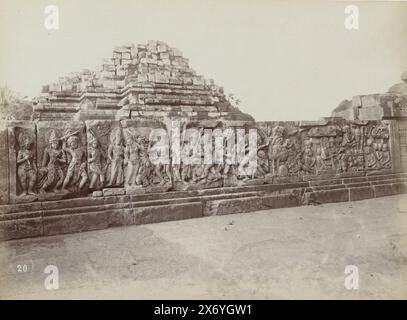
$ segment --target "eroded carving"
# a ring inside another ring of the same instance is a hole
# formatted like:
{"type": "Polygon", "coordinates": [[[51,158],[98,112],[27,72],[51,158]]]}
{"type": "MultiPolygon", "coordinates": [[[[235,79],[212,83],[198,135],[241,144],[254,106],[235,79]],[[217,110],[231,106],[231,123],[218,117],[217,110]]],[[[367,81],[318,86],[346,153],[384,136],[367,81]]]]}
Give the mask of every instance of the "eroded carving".
{"type": "Polygon", "coordinates": [[[42,200],[60,199],[66,197],[74,197],[86,194],[88,178],[86,160],[87,160],[85,128],[83,122],[45,122],[37,125],[37,135],[38,139],[37,152],[39,158],[38,183],[39,192],[42,200]]]}
{"type": "Polygon", "coordinates": [[[108,149],[108,159],[110,167],[110,173],[108,185],[112,186],[121,186],[124,181],[124,173],[123,169],[124,159],[124,147],[123,142],[122,131],[119,127],[114,129],[111,133],[110,138],[110,143],[108,149]]]}
{"type": "Polygon", "coordinates": [[[66,155],[61,146],[60,139],[55,131],[56,130],[52,130],[49,139],[49,144],[45,149],[43,154],[43,158],[40,170],[42,177],[39,184],[40,186],[40,193],[44,193],[50,190],[55,193],[59,192],[64,180],[64,176],[63,167],[66,163],[66,155]]]}
{"type": "Polygon", "coordinates": [[[85,185],[88,180],[86,160],[86,149],[80,145],[80,140],[77,135],[79,132],[79,130],[72,133],[70,129],[62,139],[62,148],[66,155],[68,165],[67,170],[62,187],[65,192],[73,191],[67,189],[71,188],[75,191],[79,191],[83,189],[85,185]]]}
{"type": "Polygon", "coordinates": [[[18,137],[19,149],[18,151],[16,165],[17,163],[17,170],[18,180],[21,187],[21,191],[20,195],[26,196],[30,195],[35,197],[35,192],[34,190],[37,179],[37,167],[35,153],[33,149],[34,145],[34,137],[27,132],[21,132],[18,137]]]}
{"type": "Polygon", "coordinates": [[[36,201],[37,193],[40,200],[58,199],[66,195],[73,196],[85,195],[86,191],[105,190],[115,188],[123,190],[105,192],[109,194],[140,192],[164,192],[170,190],[190,190],[226,186],[306,180],[323,176],[327,177],[361,175],[392,169],[389,124],[384,121],[358,122],[341,121],[332,123],[298,123],[264,122],[257,125],[245,126],[240,123],[212,124],[208,127],[200,126],[198,122],[190,124],[185,120],[179,133],[172,134],[163,123],[156,121],[122,120],[125,122],[102,120],[86,121],[86,132],[82,122],[40,123],[36,135],[35,130],[24,128],[12,129],[10,137],[16,141],[14,145],[15,163],[16,188],[15,195],[22,202],[36,201]],[[179,137],[181,159],[177,162],[171,146],[172,139],[179,137]],[[251,150],[248,131],[253,127],[257,129],[257,148],[251,150]],[[164,135],[151,138],[150,133],[155,129],[163,130],[164,135]],[[186,138],[186,131],[194,129],[197,139],[186,138]],[[250,159],[256,159],[255,171],[249,170],[250,159]],[[222,131],[220,137],[212,136],[214,127],[222,131]],[[212,162],[205,162],[205,153],[211,152],[212,162]],[[243,129],[243,134],[238,139],[237,130],[243,129]],[[207,136],[205,132],[208,128],[212,134],[207,136]],[[240,139],[244,144],[235,143],[240,139]],[[221,149],[215,147],[220,143],[221,149]]]}

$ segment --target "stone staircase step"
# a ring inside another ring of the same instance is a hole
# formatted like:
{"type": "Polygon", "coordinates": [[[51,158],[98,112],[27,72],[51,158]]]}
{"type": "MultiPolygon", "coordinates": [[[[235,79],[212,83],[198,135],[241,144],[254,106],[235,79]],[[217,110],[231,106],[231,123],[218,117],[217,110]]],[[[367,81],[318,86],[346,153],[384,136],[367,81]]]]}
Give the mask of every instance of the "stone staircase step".
{"type": "Polygon", "coordinates": [[[337,202],[354,201],[403,193],[407,193],[407,174],[401,173],[394,174],[344,178],[318,181],[314,180],[273,184],[244,185],[240,186],[195,190],[145,194],[66,199],[61,201],[35,202],[31,203],[0,206],[0,240],[6,240],[20,238],[88,231],[120,226],[151,223],[216,215],[222,215],[297,206],[308,204],[317,204],[337,202]]]}

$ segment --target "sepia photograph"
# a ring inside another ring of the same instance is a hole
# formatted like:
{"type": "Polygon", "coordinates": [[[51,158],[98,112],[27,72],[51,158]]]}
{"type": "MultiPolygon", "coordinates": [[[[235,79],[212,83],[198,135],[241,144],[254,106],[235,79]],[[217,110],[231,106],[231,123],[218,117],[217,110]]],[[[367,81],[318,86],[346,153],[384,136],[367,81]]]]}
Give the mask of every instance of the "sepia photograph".
{"type": "Polygon", "coordinates": [[[256,313],[256,300],[407,300],[407,1],[137,0],[0,0],[0,300],[149,300],[148,316],[184,318],[239,315],[249,317],[256,313]]]}

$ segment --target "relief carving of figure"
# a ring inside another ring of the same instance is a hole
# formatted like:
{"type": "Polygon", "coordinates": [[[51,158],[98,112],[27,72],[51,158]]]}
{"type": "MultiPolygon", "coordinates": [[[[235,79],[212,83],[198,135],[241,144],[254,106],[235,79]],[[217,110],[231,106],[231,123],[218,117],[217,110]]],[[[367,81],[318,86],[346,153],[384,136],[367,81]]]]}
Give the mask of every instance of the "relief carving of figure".
{"type": "Polygon", "coordinates": [[[204,182],[212,182],[217,181],[222,179],[222,173],[221,175],[222,165],[218,164],[216,165],[211,165],[209,170],[208,168],[208,173],[205,177],[204,182]]]}
{"type": "Polygon", "coordinates": [[[259,146],[259,150],[265,147],[269,148],[268,149],[269,169],[271,174],[274,176],[276,175],[276,171],[279,172],[279,175],[286,175],[288,172],[288,167],[280,168],[280,162],[284,162],[287,161],[289,155],[288,148],[291,147],[291,143],[289,139],[284,140],[284,135],[285,129],[281,126],[277,126],[272,129],[272,132],[270,136],[265,136],[263,144],[259,146]]]}
{"type": "Polygon", "coordinates": [[[140,150],[140,167],[139,172],[136,179],[136,184],[139,185],[147,186],[147,185],[151,184],[153,177],[153,165],[150,160],[149,157],[149,153],[148,149],[149,147],[149,143],[148,139],[144,136],[140,136],[139,139],[139,143],[141,147],[140,150]]]}
{"type": "Polygon", "coordinates": [[[334,137],[330,137],[328,138],[326,137],[322,139],[320,144],[317,150],[316,165],[318,170],[331,169],[335,169],[336,167],[335,162],[335,158],[334,137]]]}
{"type": "Polygon", "coordinates": [[[373,140],[369,138],[366,142],[366,146],[364,147],[365,161],[365,167],[369,169],[371,169],[376,168],[377,164],[376,152],[375,152],[373,144],[373,140]]]}
{"type": "Polygon", "coordinates": [[[268,159],[266,154],[263,150],[259,150],[257,153],[257,168],[256,177],[259,178],[264,178],[269,171],[269,169],[268,164],[269,166],[268,159]]]}
{"type": "Polygon", "coordinates": [[[174,182],[181,182],[182,180],[181,175],[181,171],[180,173],[181,168],[180,164],[171,164],[171,167],[173,179],[174,182]]]}
{"type": "Polygon", "coordinates": [[[167,141],[164,141],[164,143],[160,142],[162,137],[157,137],[158,140],[154,143],[158,145],[153,145],[149,146],[156,152],[157,159],[159,160],[154,166],[156,176],[159,180],[159,184],[163,185],[166,184],[170,184],[172,180],[170,164],[166,161],[169,161],[169,146],[167,141]],[[165,161],[160,161],[164,159],[165,161]]]}
{"type": "Polygon", "coordinates": [[[18,138],[19,146],[20,148],[17,155],[17,173],[18,177],[21,187],[22,191],[22,195],[34,195],[34,188],[37,178],[37,169],[35,156],[32,150],[33,142],[33,138],[27,133],[21,133],[18,138]]]}
{"type": "Polygon", "coordinates": [[[362,149],[363,141],[363,126],[361,129],[359,126],[355,126],[354,131],[353,129],[353,134],[354,136],[357,149],[360,150],[362,149]]]}
{"type": "MultiPolygon", "coordinates": [[[[192,164],[183,162],[181,165],[181,179],[183,184],[187,184],[189,180],[191,180],[193,176],[193,169],[192,164]]],[[[192,156],[193,152],[194,151],[190,149],[189,152],[189,156],[192,156]]]]}
{"type": "Polygon", "coordinates": [[[390,152],[388,148],[388,144],[384,143],[382,146],[382,154],[381,161],[380,163],[382,168],[391,168],[391,159],[390,152]]]}
{"type": "Polygon", "coordinates": [[[102,168],[102,158],[107,158],[103,150],[99,147],[99,143],[94,136],[93,139],[89,144],[89,151],[88,158],[90,178],[90,183],[89,188],[94,189],[99,181],[101,187],[103,187],[105,182],[105,175],[102,168]]]}
{"type": "Polygon", "coordinates": [[[337,156],[339,163],[337,170],[339,173],[348,171],[353,165],[353,155],[354,147],[358,144],[354,136],[351,128],[349,125],[345,125],[342,130],[343,132],[342,140],[338,151],[337,156]]]}
{"type": "Polygon", "coordinates": [[[306,140],[305,142],[304,140],[305,147],[302,156],[302,166],[301,170],[304,172],[309,174],[314,173],[314,166],[316,163],[316,159],[314,155],[313,151],[311,147],[312,144],[310,140],[306,140]]]}
{"type": "Polygon", "coordinates": [[[69,191],[67,187],[71,186],[77,191],[82,190],[88,180],[88,176],[86,170],[86,153],[85,148],[80,145],[80,139],[77,135],[76,136],[77,132],[72,133],[68,132],[66,140],[64,138],[62,148],[66,153],[68,162],[68,166],[65,178],[63,184],[62,189],[65,191],[69,191]]]}
{"type": "Polygon", "coordinates": [[[60,140],[57,136],[56,132],[53,130],[50,135],[49,141],[49,145],[44,151],[43,159],[42,164],[40,171],[43,175],[43,181],[39,184],[41,184],[40,193],[45,193],[48,189],[53,188],[52,192],[58,192],[63,183],[64,179],[64,174],[62,168],[62,166],[66,164],[66,156],[64,151],[60,147],[60,140]]]}
{"type": "Polygon", "coordinates": [[[379,139],[383,144],[384,140],[389,140],[389,131],[388,127],[385,123],[381,123],[373,127],[370,134],[372,138],[379,139]]]}
{"type": "Polygon", "coordinates": [[[126,145],[124,153],[124,165],[127,166],[126,171],[126,182],[125,182],[127,186],[132,186],[136,185],[136,180],[141,164],[141,152],[144,147],[142,144],[142,140],[141,136],[134,137],[129,133],[126,139],[126,145]]]}
{"type": "Polygon", "coordinates": [[[380,143],[373,143],[373,147],[377,162],[377,166],[379,169],[382,159],[382,153],[381,148],[382,150],[382,144],[380,143]]]}
{"type": "Polygon", "coordinates": [[[356,146],[357,143],[352,131],[351,127],[349,125],[345,125],[343,128],[343,137],[341,146],[345,149],[348,149],[352,147],[356,146]]]}
{"type": "Polygon", "coordinates": [[[110,143],[108,149],[108,159],[110,163],[110,174],[109,185],[114,186],[119,186],[123,184],[124,172],[123,173],[124,153],[124,147],[122,141],[122,137],[121,128],[117,128],[112,131],[110,138],[110,143]]]}
{"type": "Polygon", "coordinates": [[[381,123],[373,126],[370,131],[366,133],[367,137],[366,145],[363,150],[365,159],[365,167],[368,169],[382,169],[391,168],[392,165],[390,152],[388,147],[389,131],[388,127],[385,123],[381,123]]]}

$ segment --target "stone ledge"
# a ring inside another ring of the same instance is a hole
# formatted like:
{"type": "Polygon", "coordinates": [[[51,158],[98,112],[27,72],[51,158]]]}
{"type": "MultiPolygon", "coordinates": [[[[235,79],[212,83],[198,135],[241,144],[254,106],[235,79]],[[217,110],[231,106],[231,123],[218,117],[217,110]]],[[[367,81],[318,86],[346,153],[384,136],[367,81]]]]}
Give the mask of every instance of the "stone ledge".
{"type": "MultiPolygon", "coordinates": [[[[274,185],[267,185],[247,186],[235,188],[226,188],[166,193],[168,199],[160,199],[162,194],[141,195],[133,196],[112,196],[98,198],[86,203],[87,198],[67,200],[66,205],[73,201],[76,206],[63,207],[57,202],[46,202],[44,206],[40,203],[10,205],[4,206],[3,214],[0,214],[0,240],[4,240],[97,230],[112,227],[139,224],[145,224],[215,215],[221,215],[250,212],[260,210],[299,206],[305,204],[314,204],[360,200],[403,193],[407,193],[407,184],[404,179],[394,178],[390,184],[378,184],[365,186],[338,188],[336,184],[332,186],[327,185],[321,186],[327,189],[315,191],[308,187],[303,187],[282,191],[281,186],[277,188],[266,188],[274,185]],[[20,210],[30,208],[35,209],[42,208],[47,210],[37,210],[25,212],[20,210]],[[237,192],[243,190],[247,192],[237,192]]],[[[287,184],[293,187],[297,184],[287,184]]]]}
{"type": "Polygon", "coordinates": [[[267,209],[264,205],[261,198],[257,196],[252,197],[248,197],[236,199],[229,199],[210,201],[206,202],[203,211],[203,216],[224,215],[236,213],[244,213],[254,211],[267,209]]]}
{"type": "Polygon", "coordinates": [[[5,240],[25,238],[32,237],[43,236],[43,231],[42,218],[41,218],[25,219],[12,220],[4,221],[0,221],[0,240],[5,240]]]}

